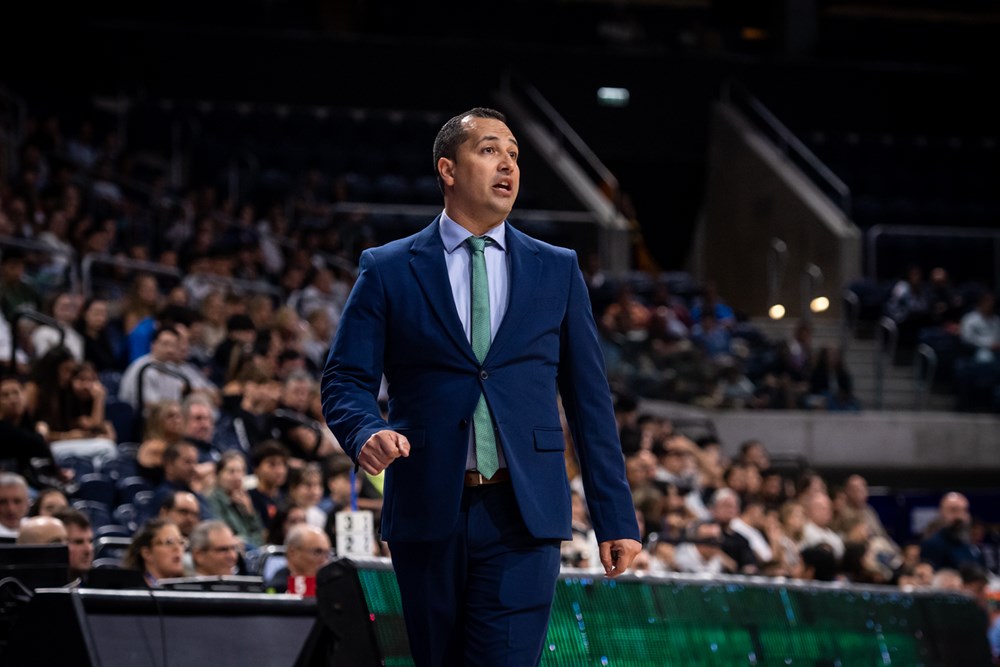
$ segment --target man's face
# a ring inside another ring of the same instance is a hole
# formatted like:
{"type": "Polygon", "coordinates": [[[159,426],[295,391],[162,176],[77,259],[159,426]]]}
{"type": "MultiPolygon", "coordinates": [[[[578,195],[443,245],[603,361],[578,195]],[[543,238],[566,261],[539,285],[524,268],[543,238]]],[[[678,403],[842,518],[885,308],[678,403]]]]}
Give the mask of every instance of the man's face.
{"type": "Polygon", "coordinates": [[[960,524],[966,525],[971,523],[968,501],[965,497],[958,494],[950,494],[944,498],[941,504],[940,512],[943,521],[946,526],[954,526],[960,524]]]}
{"type": "Polygon", "coordinates": [[[180,530],[181,534],[188,537],[200,518],[200,508],[197,500],[191,493],[177,493],[175,497],[174,507],[166,512],[166,518],[175,524],[180,530]]]}
{"type": "Polygon", "coordinates": [[[175,333],[161,333],[151,346],[151,353],[154,359],[160,362],[175,362],[180,360],[178,336],[175,333]]]}
{"type": "Polygon", "coordinates": [[[24,413],[24,404],[23,389],[21,383],[14,379],[8,379],[0,383],[0,419],[17,419],[24,413]]]}
{"type": "Polygon", "coordinates": [[[9,529],[18,530],[21,521],[27,514],[29,505],[27,490],[19,485],[9,485],[0,488],[0,524],[9,529]]]}
{"type": "Polygon", "coordinates": [[[868,495],[868,488],[866,480],[856,475],[849,478],[845,485],[845,492],[849,502],[852,507],[860,508],[867,503],[868,495]]]}
{"type": "Polygon", "coordinates": [[[69,566],[72,571],[80,573],[91,569],[94,556],[93,533],[91,528],[84,528],[69,524],[65,527],[67,531],[69,554],[69,566]]]}
{"type": "Polygon", "coordinates": [[[198,460],[196,447],[192,446],[184,446],[180,448],[178,457],[169,463],[165,465],[164,472],[165,478],[170,481],[186,484],[190,484],[194,477],[198,460]]]}
{"type": "Polygon", "coordinates": [[[197,403],[190,404],[185,429],[185,435],[191,438],[206,442],[211,441],[214,433],[214,416],[210,407],[206,405],[197,403]]]}
{"type": "Polygon", "coordinates": [[[287,478],[287,464],[283,458],[276,456],[271,456],[262,460],[255,471],[256,476],[265,483],[271,486],[283,486],[287,478]]]}
{"type": "Polygon", "coordinates": [[[305,535],[301,544],[296,547],[289,547],[286,554],[290,572],[292,576],[315,576],[319,569],[329,560],[331,547],[329,539],[323,531],[309,531],[305,535]]]}
{"type": "Polygon", "coordinates": [[[209,532],[208,539],[209,544],[206,548],[192,554],[198,575],[206,575],[217,576],[233,574],[237,562],[239,545],[231,530],[227,529],[221,529],[209,532]]]}
{"type": "Polygon", "coordinates": [[[466,139],[459,147],[454,161],[443,157],[438,164],[438,169],[445,186],[452,188],[448,203],[449,214],[457,220],[469,220],[493,226],[503,221],[511,211],[519,190],[518,144],[507,125],[495,119],[468,116],[461,121],[467,135],[466,139]]]}
{"type": "Polygon", "coordinates": [[[312,395],[312,384],[309,380],[301,379],[294,379],[286,382],[283,388],[281,402],[292,409],[305,413],[308,409],[312,395]]]}

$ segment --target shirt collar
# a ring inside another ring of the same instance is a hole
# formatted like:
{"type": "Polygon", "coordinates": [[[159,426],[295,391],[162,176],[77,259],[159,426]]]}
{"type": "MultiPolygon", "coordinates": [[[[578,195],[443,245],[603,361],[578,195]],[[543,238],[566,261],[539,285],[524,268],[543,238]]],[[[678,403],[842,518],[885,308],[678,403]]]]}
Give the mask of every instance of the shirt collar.
{"type": "MultiPolygon", "coordinates": [[[[439,228],[443,244],[447,253],[451,254],[460,246],[464,244],[467,238],[472,235],[469,231],[450,218],[446,213],[442,212],[440,217],[439,228]]],[[[506,223],[494,227],[484,235],[490,238],[501,250],[506,251],[505,237],[506,223]]]]}

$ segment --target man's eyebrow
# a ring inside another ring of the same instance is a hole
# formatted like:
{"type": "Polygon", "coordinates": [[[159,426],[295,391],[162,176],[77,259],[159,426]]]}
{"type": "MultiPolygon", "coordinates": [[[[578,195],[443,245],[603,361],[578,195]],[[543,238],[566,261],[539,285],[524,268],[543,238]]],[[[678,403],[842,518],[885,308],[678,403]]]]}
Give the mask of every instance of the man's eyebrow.
{"type": "MultiPolygon", "coordinates": [[[[499,141],[502,139],[497,135],[485,135],[476,143],[482,143],[492,141],[499,141]]],[[[517,140],[513,138],[510,138],[507,140],[517,146],[518,144],[517,140]]]]}

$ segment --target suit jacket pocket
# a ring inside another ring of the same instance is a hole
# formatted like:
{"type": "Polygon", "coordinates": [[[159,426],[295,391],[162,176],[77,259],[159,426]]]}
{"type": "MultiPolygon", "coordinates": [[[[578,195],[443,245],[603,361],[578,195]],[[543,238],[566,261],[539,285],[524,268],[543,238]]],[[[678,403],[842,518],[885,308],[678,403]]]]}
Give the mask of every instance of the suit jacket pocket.
{"type": "Polygon", "coordinates": [[[539,428],[534,430],[534,441],[535,449],[539,451],[565,451],[565,441],[563,431],[560,429],[549,428],[545,429],[539,428]]]}

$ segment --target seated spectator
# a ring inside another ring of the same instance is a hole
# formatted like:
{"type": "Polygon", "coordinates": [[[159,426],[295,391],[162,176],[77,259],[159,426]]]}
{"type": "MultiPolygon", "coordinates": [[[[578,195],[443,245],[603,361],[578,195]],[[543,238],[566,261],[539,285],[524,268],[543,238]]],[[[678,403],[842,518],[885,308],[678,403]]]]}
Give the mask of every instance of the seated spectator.
{"type": "Polygon", "coordinates": [[[899,334],[897,344],[904,349],[913,350],[919,330],[931,324],[929,296],[927,285],[924,281],[921,267],[914,265],[908,268],[906,276],[895,283],[884,306],[885,314],[895,322],[899,334]]]}
{"type": "Polygon", "coordinates": [[[156,279],[152,274],[140,273],[133,277],[129,290],[124,301],[121,317],[123,332],[127,339],[128,349],[127,361],[131,362],[149,353],[155,326],[155,316],[160,308],[162,299],[156,279]]]}
{"type": "Polygon", "coordinates": [[[206,395],[194,393],[187,396],[181,404],[181,411],[183,423],[183,439],[195,445],[198,449],[199,465],[209,463],[214,464],[220,453],[214,450],[212,444],[215,435],[216,409],[211,400],[206,395]]]}
{"type": "Polygon", "coordinates": [[[731,328],[736,322],[735,312],[719,295],[715,281],[709,281],[704,284],[702,295],[696,299],[690,311],[690,316],[694,324],[700,323],[704,313],[712,313],[720,327],[731,328]]]}
{"type": "Polygon", "coordinates": [[[279,570],[265,586],[278,592],[297,592],[291,585],[294,578],[298,577],[315,578],[317,573],[331,558],[331,546],[330,539],[322,529],[306,524],[294,526],[290,531],[285,541],[287,566],[279,570]]]}
{"type": "Polygon", "coordinates": [[[180,403],[173,399],[165,399],[149,406],[147,416],[144,422],[144,437],[137,452],[136,458],[139,468],[143,475],[152,480],[161,481],[164,462],[164,454],[170,445],[182,441],[183,429],[183,417],[180,403]]]}
{"type": "Polygon", "coordinates": [[[159,580],[167,578],[181,577],[185,574],[183,561],[187,543],[176,525],[163,518],[153,518],[146,522],[133,537],[123,559],[123,567],[141,571],[147,585],[151,588],[159,587],[159,580]]]}
{"type": "Polygon", "coordinates": [[[336,326],[330,318],[328,311],[323,308],[316,308],[305,314],[305,320],[308,326],[305,339],[303,343],[303,350],[311,371],[318,372],[324,367],[329,351],[330,346],[336,332],[336,326]]]}
{"type": "Polygon", "coordinates": [[[289,469],[287,479],[287,499],[292,503],[305,509],[308,523],[321,529],[325,529],[327,521],[327,514],[318,506],[323,497],[323,482],[322,471],[318,464],[311,462],[299,468],[293,467],[289,469]]]}
{"type": "Polygon", "coordinates": [[[38,491],[36,496],[29,509],[28,516],[54,516],[57,511],[70,505],[65,494],[59,489],[50,487],[46,487],[38,491]]]}
{"type": "Polygon", "coordinates": [[[340,450],[332,434],[315,410],[319,392],[319,385],[305,370],[290,374],[282,383],[280,399],[272,423],[272,432],[277,431],[277,438],[286,446],[293,457],[305,461],[318,461],[340,450]]]}
{"type": "Polygon", "coordinates": [[[31,334],[31,341],[35,358],[39,358],[57,345],[63,345],[68,349],[76,361],[80,362],[84,360],[84,339],[74,327],[80,308],[80,301],[78,296],[69,292],[60,292],[55,295],[46,309],[46,314],[52,317],[56,322],[55,326],[44,324],[37,326],[31,334]]]}
{"type": "Polygon", "coordinates": [[[272,438],[275,418],[274,412],[277,408],[281,392],[281,384],[256,365],[247,364],[240,372],[236,380],[241,386],[241,391],[238,395],[227,396],[224,400],[213,444],[218,451],[236,449],[248,457],[254,446],[263,441],[272,438]]]}
{"type": "Polygon", "coordinates": [[[838,565],[838,559],[828,543],[819,543],[803,548],[800,553],[802,565],[801,573],[798,578],[807,581],[820,581],[827,582],[834,581],[837,577],[838,565]]]}
{"type": "Polygon", "coordinates": [[[953,331],[964,310],[964,301],[961,293],[954,288],[949,277],[947,270],[942,267],[934,267],[930,273],[927,295],[929,315],[932,325],[942,326],[947,330],[953,331]]]}
{"type": "Polygon", "coordinates": [[[722,551],[730,558],[735,566],[734,572],[745,574],[756,574],[758,570],[758,560],[749,541],[742,533],[737,531],[731,523],[739,517],[741,509],[741,503],[739,495],[730,488],[721,488],[714,493],[709,507],[714,521],[719,525],[722,551]]]}
{"type": "Polygon", "coordinates": [[[15,544],[67,544],[67,532],[65,527],[59,519],[49,516],[26,517],[21,523],[20,529],[15,544]]]}
{"type": "Polygon", "coordinates": [[[230,451],[224,453],[216,465],[217,485],[207,498],[215,516],[224,522],[247,547],[257,547],[263,543],[263,525],[248,493],[244,488],[244,479],[246,475],[246,460],[240,452],[230,451]]]}
{"type": "Polygon", "coordinates": [[[191,487],[195,479],[198,465],[196,447],[184,441],[179,441],[169,446],[164,453],[163,480],[154,490],[154,495],[149,507],[154,511],[159,508],[170,493],[180,491],[186,492],[194,495],[198,503],[200,518],[205,519],[214,518],[206,500],[191,487]]]}
{"type": "Polygon", "coordinates": [[[731,355],[732,337],[731,329],[720,323],[713,312],[705,312],[691,330],[691,338],[707,359],[716,362],[731,355]]]}
{"type": "Polygon", "coordinates": [[[93,364],[98,372],[113,370],[120,371],[124,369],[119,348],[120,342],[113,337],[109,325],[109,310],[107,301],[98,297],[91,297],[84,302],[75,324],[76,331],[80,334],[83,341],[83,359],[93,364]]]}
{"type": "Polygon", "coordinates": [[[274,515],[266,529],[264,544],[283,545],[289,532],[294,526],[306,523],[306,514],[304,509],[284,501],[276,510],[274,515]]]}
{"type": "Polygon", "coordinates": [[[118,397],[132,406],[134,410],[144,409],[153,404],[166,399],[180,400],[186,383],[181,379],[156,368],[149,368],[142,373],[141,404],[140,399],[139,377],[142,370],[153,363],[169,368],[180,359],[179,339],[180,335],[173,326],[162,326],[153,333],[150,352],[134,359],[126,368],[120,381],[118,397]]]}
{"type": "Polygon", "coordinates": [[[17,376],[0,376],[0,440],[4,459],[12,459],[17,473],[24,476],[28,484],[38,488],[45,486],[63,487],[70,480],[73,472],[56,467],[49,445],[27,412],[23,386],[17,376]]]}
{"type": "MultiPolygon", "coordinates": [[[[249,492],[250,497],[263,525],[270,526],[278,508],[278,504],[284,499],[283,488],[287,480],[289,455],[287,449],[277,440],[265,440],[251,451],[251,458],[256,484],[249,492]]],[[[281,541],[273,543],[281,544],[281,541]]]]}
{"type": "Polygon", "coordinates": [[[872,537],[878,537],[886,541],[897,556],[901,557],[901,551],[897,544],[891,539],[877,512],[869,503],[868,481],[861,474],[855,474],[848,477],[844,484],[844,503],[839,509],[832,526],[836,530],[843,535],[845,531],[841,529],[841,525],[845,520],[857,516],[866,524],[872,537]]]}
{"type": "Polygon", "coordinates": [[[26,257],[25,252],[17,248],[5,248],[0,257],[0,309],[5,319],[9,322],[13,321],[15,312],[18,308],[23,306],[36,310],[40,308],[42,301],[41,295],[26,279],[25,273],[26,265],[26,257]]]}
{"type": "Polygon", "coordinates": [[[939,515],[934,524],[938,529],[921,542],[921,558],[932,564],[936,570],[947,568],[956,570],[964,564],[969,562],[985,566],[985,560],[982,552],[971,540],[971,519],[968,500],[963,494],[956,492],[949,492],[942,497],[939,504],[939,515]]]}
{"type": "Polygon", "coordinates": [[[799,576],[801,569],[801,561],[799,544],[804,541],[804,530],[807,520],[805,510],[802,504],[793,500],[785,502],[779,509],[778,516],[782,532],[780,558],[786,564],[792,576],[799,576]]]}
{"type": "Polygon", "coordinates": [[[229,316],[226,322],[226,338],[216,348],[212,359],[210,379],[218,386],[223,386],[236,378],[241,360],[248,356],[252,353],[257,337],[257,330],[251,318],[245,314],[234,314],[229,316]]]}
{"type": "Polygon", "coordinates": [[[190,551],[193,561],[195,576],[225,576],[238,574],[238,564],[241,546],[233,532],[225,522],[217,520],[210,520],[199,523],[192,531],[190,537],[190,551]]]}
{"type": "Polygon", "coordinates": [[[990,364],[996,361],[996,353],[1000,348],[1000,317],[995,312],[995,297],[992,292],[986,291],[980,296],[975,308],[967,313],[962,317],[959,325],[961,341],[974,349],[974,359],[977,363],[990,364]]]}
{"type": "Polygon", "coordinates": [[[28,515],[29,501],[28,485],[23,476],[10,472],[0,472],[0,538],[16,538],[19,532],[22,520],[28,515]]]}
{"type": "Polygon", "coordinates": [[[69,568],[71,580],[79,579],[85,581],[87,573],[91,570],[94,558],[94,537],[91,523],[86,514],[72,507],[64,507],[57,510],[53,516],[61,521],[65,527],[69,552],[69,568]]]}
{"type": "Polygon", "coordinates": [[[676,547],[674,557],[674,564],[678,572],[713,574],[734,573],[738,570],[737,563],[722,550],[722,531],[718,523],[710,519],[696,520],[689,526],[686,537],[686,541],[676,547]]]}
{"type": "Polygon", "coordinates": [[[46,439],[57,463],[71,455],[90,458],[98,471],[104,462],[117,458],[116,433],[104,414],[107,392],[90,363],[81,364],[74,360],[71,353],[64,347],[55,347],[37,361],[32,379],[25,388],[28,411],[36,423],[36,427],[46,439]]]}
{"type": "Polygon", "coordinates": [[[197,497],[193,493],[181,491],[167,493],[159,507],[158,516],[176,525],[184,538],[189,537],[194,528],[201,520],[201,512],[197,497]]]}
{"type": "Polygon", "coordinates": [[[844,552],[844,543],[842,539],[830,526],[833,518],[832,501],[827,493],[813,492],[802,500],[807,520],[803,528],[802,538],[799,543],[800,550],[820,544],[828,545],[837,560],[842,559],[844,552]]]}

